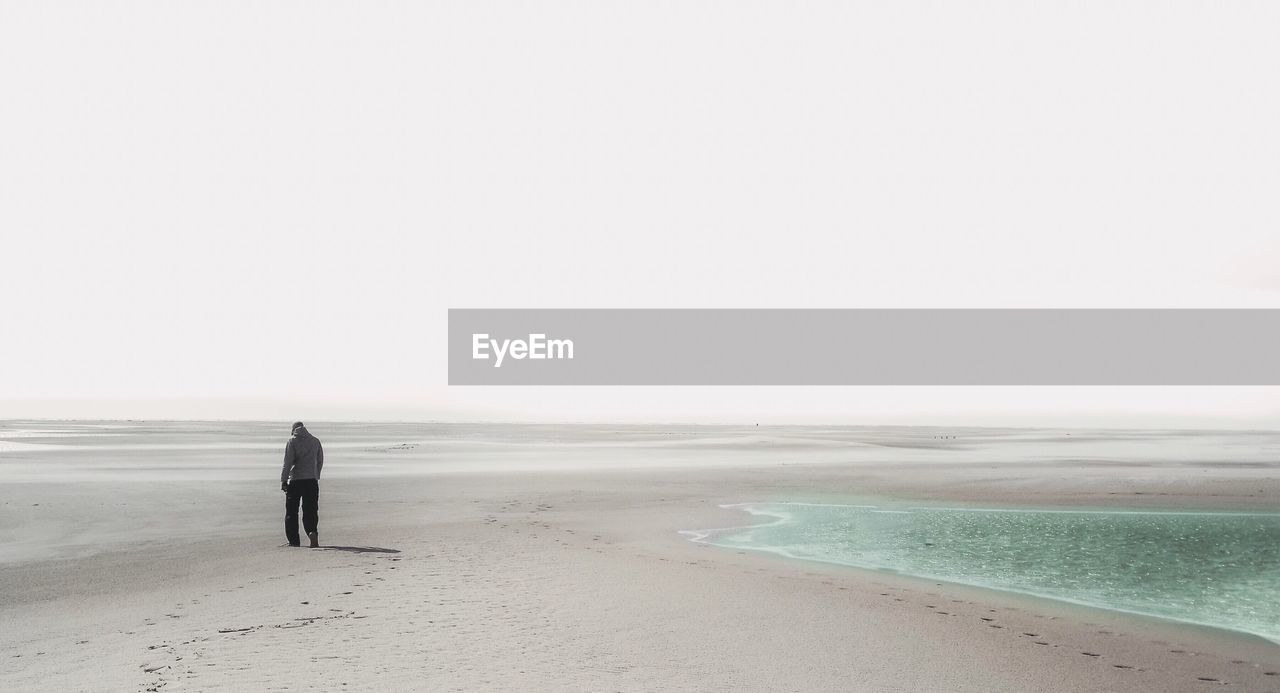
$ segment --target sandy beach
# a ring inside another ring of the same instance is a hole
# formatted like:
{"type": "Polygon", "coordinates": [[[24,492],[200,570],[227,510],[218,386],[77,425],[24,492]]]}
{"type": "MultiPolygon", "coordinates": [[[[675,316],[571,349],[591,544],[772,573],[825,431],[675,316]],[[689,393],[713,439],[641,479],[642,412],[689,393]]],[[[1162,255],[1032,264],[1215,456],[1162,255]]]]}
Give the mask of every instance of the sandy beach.
{"type": "Polygon", "coordinates": [[[752,518],[720,505],[760,500],[868,497],[1040,506],[1272,509],[1280,497],[1276,434],[1196,436],[1171,447],[1169,433],[1118,434],[1000,430],[311,424],[326,445],[319,550],[282,547],[278,424],[70,424],[5,422],[0,446],[0,647],[4,690],[247,690],[828,691],[1127,691],[1280,690],[1280,646],[1263,638],[988,589],[692,543],[680,530],[743,525],[752,518]]]}
{"type": "Polygon", "coordinates": [[[5,2],[0,10],[0,297],[0,692],[128,693],[310,691],[465,693],[1280,693],[1280,87],[1280,2],[773,1],[339,2],[52,2],[5,2]]]}

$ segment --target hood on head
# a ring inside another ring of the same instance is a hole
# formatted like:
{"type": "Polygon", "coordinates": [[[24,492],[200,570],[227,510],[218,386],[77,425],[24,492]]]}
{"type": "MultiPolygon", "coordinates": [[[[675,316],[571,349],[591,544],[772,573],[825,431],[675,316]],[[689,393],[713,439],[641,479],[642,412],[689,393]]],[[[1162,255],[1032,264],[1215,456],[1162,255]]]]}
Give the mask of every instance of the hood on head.
{"type": "Polygon", "coordinates": [[[305,435],[307,431],[304,424],[301,422],[295,422],[291,428],[291,434],[295,436],[301,435],[305,435]]]}

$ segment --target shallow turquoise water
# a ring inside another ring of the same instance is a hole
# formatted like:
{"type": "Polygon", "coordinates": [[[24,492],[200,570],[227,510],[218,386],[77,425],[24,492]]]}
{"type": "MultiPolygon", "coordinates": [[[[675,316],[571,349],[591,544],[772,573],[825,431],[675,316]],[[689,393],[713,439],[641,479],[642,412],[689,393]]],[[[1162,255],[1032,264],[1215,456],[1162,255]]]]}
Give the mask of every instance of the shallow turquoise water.
{"type": "Polygon", "coordinates": [[[735,506],[762,518],[758,526],[690,533],[696,540],[731,548],[769,551],[796,558],[884,570],[1026,593],[1083,604],[1151,615],[1247,632],[1280,642],[1280,513],[1216,513],[1091,510],[1030,510],[920,507],[899,508],[829,504],[769,503],[735,506]]]}

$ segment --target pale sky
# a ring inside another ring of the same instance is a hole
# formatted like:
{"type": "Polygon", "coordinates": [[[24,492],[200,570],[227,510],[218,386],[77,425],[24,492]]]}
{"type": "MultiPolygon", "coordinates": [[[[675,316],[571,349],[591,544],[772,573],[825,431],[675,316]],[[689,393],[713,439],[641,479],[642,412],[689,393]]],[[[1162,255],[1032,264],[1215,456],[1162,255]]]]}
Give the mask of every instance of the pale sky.
{"type": "Polygon", "coordinates": [[[1268,388],[451,388],[446,386],[446,309],[476,307],[1280,307],[1280,81],[1279,5],[1272,2],[645,2],[467,2],[6,2],[0,9],[0,326],[0,416],[326,418],[921,422],[1234,421],[1252,425],[1280,418],[1280,390],[1268,388]]]}

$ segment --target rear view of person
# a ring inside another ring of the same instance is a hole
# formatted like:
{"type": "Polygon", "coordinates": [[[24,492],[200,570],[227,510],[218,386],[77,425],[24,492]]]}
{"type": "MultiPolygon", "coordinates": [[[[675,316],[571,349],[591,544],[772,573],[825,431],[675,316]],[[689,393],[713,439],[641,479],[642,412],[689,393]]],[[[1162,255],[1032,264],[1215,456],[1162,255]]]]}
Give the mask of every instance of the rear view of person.
{"type": "Polygon", "coordinates": [[[302,422],[295,422],[292,426],[292,436],[286,445],[281,480],[281,488],[286,494],[285,531],[289,546],[301,546],[298,530],[298,512],[300,501],[303,514],[303,524],[312,548],[319,547],[318,536],[318,507],[319,479],[323,464],[323,450],[320,440],[309,433],[302,422]]]}

